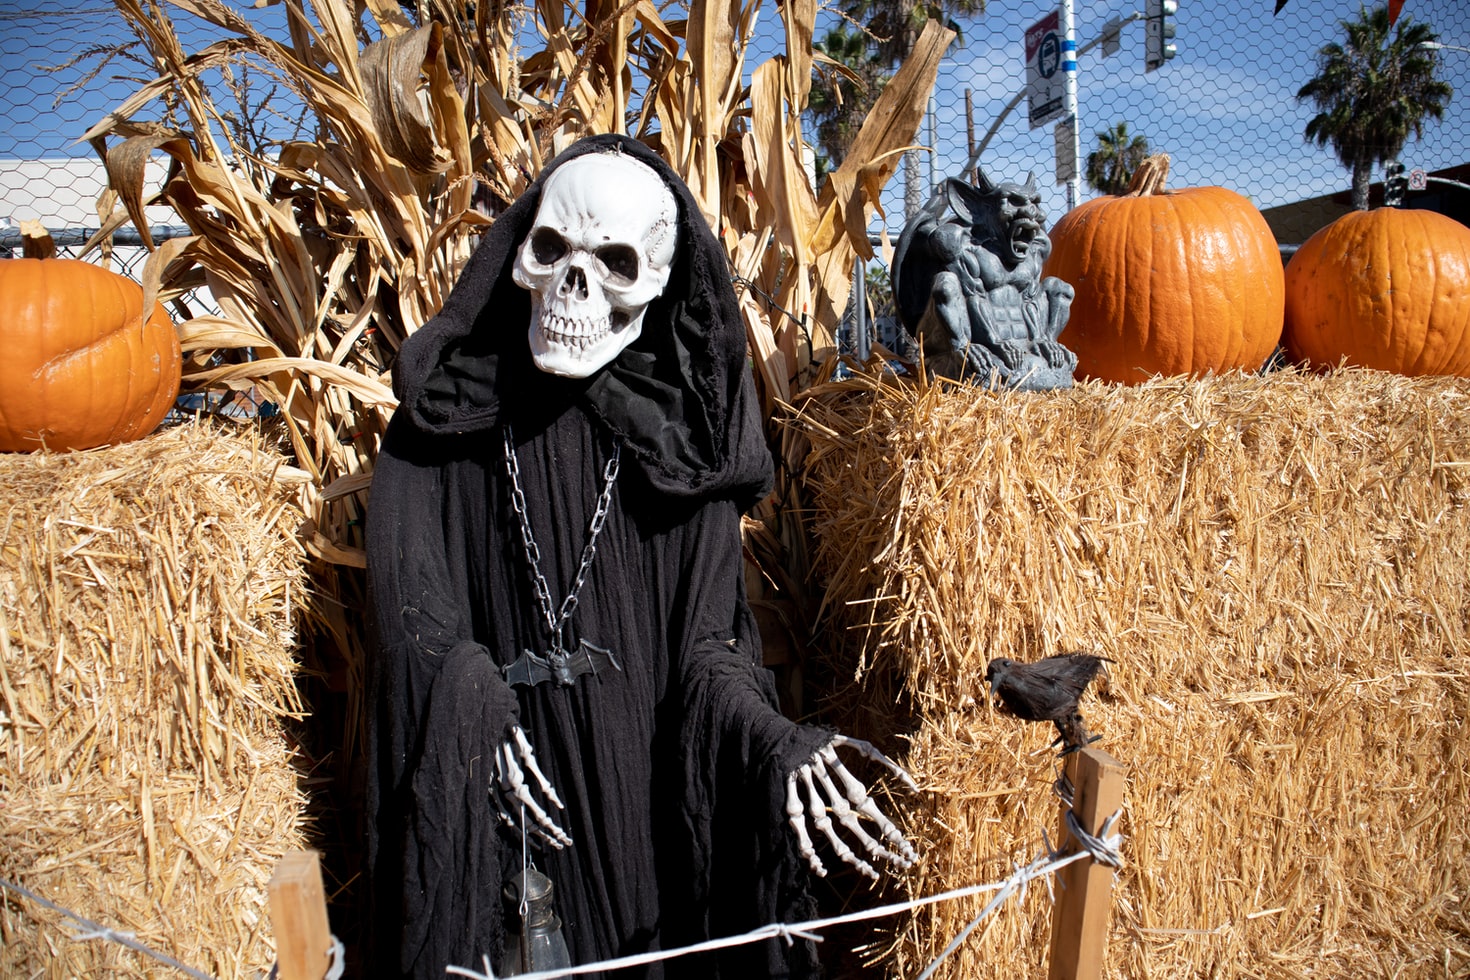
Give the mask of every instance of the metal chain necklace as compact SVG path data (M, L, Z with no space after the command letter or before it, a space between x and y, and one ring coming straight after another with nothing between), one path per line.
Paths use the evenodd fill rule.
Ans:
M603 473L603 487L589 526L589 534L576 575L559 609L555 606L548 583L541 569L541 557L530 524L511 427L507 424L503 429L505 463L511 486L511 501L532 575L538 603L549 634L550 644L545 657L528 649L514 662L501 669L510 685L533 686L550 680L562 686L570 686L581 674L596 673L608 665L622 670L610 651L579 639L576 650L568 650L565 643L566 626L578 604L580 593L596 554L596 543L605 523L620 464L620 445L615 441Z

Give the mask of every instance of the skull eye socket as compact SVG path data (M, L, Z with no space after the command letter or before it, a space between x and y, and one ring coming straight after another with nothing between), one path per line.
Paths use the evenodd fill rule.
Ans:
M542 227L535 230L532 234L530 245L532 254L536 261L543 265L552 265L568 254L570 250L568 244L559 233L548 227Z
M614 244L601 247L595 253L597 258L613 277L631 283L637 280L639 275L639 259L637 251L629 245Z

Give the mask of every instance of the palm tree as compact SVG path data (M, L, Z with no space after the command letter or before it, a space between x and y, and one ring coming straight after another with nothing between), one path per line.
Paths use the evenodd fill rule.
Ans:
M987 0L861 0L848 0L839 6L864 25L875 40L877 58L890 65L897 66L908 56L928 20L941 20L958 32L960 28L954 22L955 17L982 14Z
M814 43L814 48L833 60L838 66L819 64L808 98L808 110L815 125L815 136L819 151L817 155L817 180L841 163L860 129L868 110L881 92L888 77L883 65L873 50L870 36L844 23L828 29L824 38Z
M1431 27L1401 17L1394 32L1386 6L1367 11L1360 9L1359 20L1340 22L1346 33L1346 44L1328 43L1318 53L1318 75L1301 88L1296 96L1299 101L1311 100L1318 111L1306 124L1305 139L1322 147L1330 143L1340 162L1351 171L1353 207L1367 210L1373 165L1397 160L1410 135L1421 139L1425 117L1441 119L1453 88L1436 75L1438 64L1427 44L1438 39Z
M1146 137L1129 134L1126 122L1120 121L1107 131L1095 133L1099 141L1098 149L1089 154L1086 161L1085 178L1090 188L1102 194L1121 195L1126 191L1134 173L1151 151Z
M854 23L861 24L872 38L873 50L879 64L894 68L907 57L928 20L939 19L959 34L960 29L954 18L979 15L985 11L986 0L839 0L836 7L843 17ZM927 197L922 170L922 152L913 149L905 154L905 213L910 216L918 211Z

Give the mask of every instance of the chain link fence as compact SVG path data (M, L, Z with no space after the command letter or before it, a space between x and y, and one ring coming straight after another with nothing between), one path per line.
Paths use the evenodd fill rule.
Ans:
M1098 146L1099 135L1119 124L1172 156L1171 186L1221 185L1239 191L1268 213L1306 210L1307 225L1346 203L1350 177L1330 149L1307 142L1303 134L1314 107L1296 99L1296 92L1316 73L1319 49L1346 38L1342 24L1361 15L1360 0L1290 0L1276 13L1277 0L1178 0L1176 56L1152 71L1145 68L1145 0L1072 1L1077 57L1077 128L1081 159ZM125 46L132 40L115 8L102 3L76 7L61 0L0 0L0 58L8 83L0 98L0 255L19 248L18 222L32 218L69 241L98 227L97 202L106 182L94 151L79 137L152 74ZM978 163L995 180L1021 180L1034 173L1053 219L1068 206L1056 121L1031 127L1026 33L1057 12L1056 0L989 0L982 12L954 20L962 35L947 54L918 142L934 150L922 155L917 178L926 188L947 176L960 176L975 146L985 144ZM1426 119L1422 139L1411 139L1400 158L1412 171L1470 181L1470 4L1463 0L1405 0L1401 17L1430 25L1439 37L1440 76L1456 88L1442 120ZM184 51L196 51L215 39L209 26L171 7ZM780 48L781 26L770 4L748 58L752 65ZM905 220L904 179L900 173L884 194L886 231L895 241ZM284 6L234 6L265 33L286 37ZM135 275L141 253L120 244L110 255L115 267ZM1424 190L1411 190L1409 198L1438 192L1448 186L1431 180ZM816 36L838 21L832 12L823 12ZM163 227L178 219L166 212L148 216ZM1079 200L1096 195L1082 182ZM1285 245L1304 232L1281 234ZM1309 205L1336 200L1326 211Z
M1316 199L1331 197L1345 210L1352 177L1331 149L1305 140L1306 125L1318 109L1295 95L1319 71L1318 54L1324 45L1347 42L1344 21L1354 21L1374 4L1357 0L1237 0L1231 3L1179 0L1174 14L1176 55L1154 70L1146 68L1147 1L1098 3L1074 0L1077 59L1077 123L1081 160L1099 147L1101 135L1119 124L1147 140L1151 151L1171 154L1171 187L1221 185L1245 195L1272 220L1273 213L1306 208ZM1025 96L1007 112L1028 81L1023 36L1056 9L1055 2L1005 3L991 0L984 15L965 25L964 46L952 51L934 97L935 168L941 176L960 173L966 158L963 148L996 129L979 162L996 179L1018 179L1033 171L1044 188L1048 211L1055 216L1067 206L1058 175L1058 122L1034 128L1027 123L1034 101ZM1443 46L1436 54L1440 77L1456 89L1441 120L1425 119L1422 139L1411 138L1400 157L1407 167L1431 173L1451 171L1463 179L1470 152L1470 6L1464 0L1405 0L1399 19L1429 25ZM1271 221L1285 245L1305 231L1282 235L1286 222ZM1080 199L1097 196L1082 182Z

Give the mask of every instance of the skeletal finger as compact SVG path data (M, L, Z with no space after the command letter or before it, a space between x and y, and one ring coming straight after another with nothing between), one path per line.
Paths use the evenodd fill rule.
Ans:
M522 821L518 816L524 817L524 808L520 800L516 798L511 788L515 778L514 772L506 769L506 753L498 747L494 756L495 781L490 790L494 802L495 808L501 822L513 831L522 831ZM546 837L537 827L529 827L525 829L539 839Z
M820 753L824 762L828 765L843 785L847 798L858 811L876 824L884 841L899 852L903 859L898 863L906 868L919 859L917 851L892 822L880 811L862 783L852 776L829 745Z
M816 786L811 765L805 765L800 770L807 792L808 808L816 827L827 839L840 860L851 865L864 875L874 880L879 877L875 869L855 854L852 850L835 832L832 821L827 812L827 805L821 798Z
M565 809L564 805L552 786L539 767L534 751L520 726L514 726L512 732L521 760L524 765L536 779L540 789L558 809Z
M557 849L573 844L572 840L559 825L555 823L531 794L521 763L531 772L541 790L558 809L564 809L564 805L538 766L534 751L520 726L512 726L512 737L515 744L503 743L497 755L497 770L506 789L523 810L531 813L534 822L527 829ZM512 826L516 826L515 820L511 820Z
M919 786L909 773L869 742L848 736L836 735L828 745L833 746L844 746L852 748L869 759L883 766L900 779L911 792L919 792Z
M502 822L514 832L523 832L537 841L545 843L560 850L564 845L539 825L518 819L513 815L518 813L524 816L525 811L519 799L508 799L503 792L498 792L496 801L498 815Z
M837 821L855 837L871 857L878 860L886 860L896 865L905 866L903 858L891 852L867 832L849 802L834 784L826 766L815 767L815 776L831 802L831 810Z
M508 780L501 751L498 747L493 757L495 778L491 788L491 793L494 800L497 812L504 823L514 829L518 826L512 814L513 809L505 791L505 786Z
M508 804L503 792L497 786L493 791L496 811L501 822L512 829L517 829L517 824L511 813L511 808Z
M806 860L813 873L820 877L825 877L827 871L817 855L806 826L805 812L800 800L795 771L787 775L786 784L787 789L786 810L788 821L797 837L800 855Z
M514 756L514 749L510 744L503 744L500 750L503 754L507 779L505 788L509 793L530 815L534 822L533 827L543 832L549 843L558 848L573 844L572 840L559 825L552 820L541 805L534 798L525 782L524 775Z

